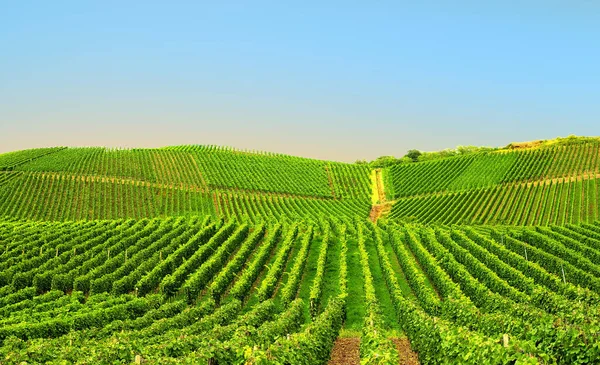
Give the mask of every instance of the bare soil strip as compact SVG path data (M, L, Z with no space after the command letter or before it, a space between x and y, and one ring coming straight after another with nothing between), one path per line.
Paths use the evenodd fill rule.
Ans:
M360 365L360 354L359 350L360 346L360 338L356 337L350 338L338 338L334 345L328 365ZM420 365L417 354L413 351L407 338L391 338L400 356L399 365Z
M331 357L327 365L360 365L360 353L359 355L360 338L355 337L353 338L338 338L336 341L332 350Z
M393 338L392 340L395 345L400 356L400 360L399 365L419 365L418 357L416 353L412 349L408 338L404 337L405 338Z

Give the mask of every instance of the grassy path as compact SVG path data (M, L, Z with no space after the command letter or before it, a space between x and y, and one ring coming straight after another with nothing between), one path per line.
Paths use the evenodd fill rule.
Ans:
M390 297L383 273L380 266L375 243L371 238L364 243L368 254L369 264L375 285L375 290L383 316L385 325L386 325L388 330L400 331L400 329L394 307Z
M403 296L412 300L416 300L416 296L412 290L399 263L396 255L388 239L383 239L385 249L392 266L396 274Z
M348 252L347 258L348 260L348 288L347 309L347 313L345 325L345 329L360 331L361 330L366 312L364 297L365 296L363 288L364 282L362 275L360 260L360 255L358 249L358 244L356 238L349 235L347 240Z

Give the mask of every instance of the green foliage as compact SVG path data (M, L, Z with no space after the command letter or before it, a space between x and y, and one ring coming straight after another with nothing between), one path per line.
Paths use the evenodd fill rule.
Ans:
M324 214L353 216L358 209L368 213L370 201L369 166L308 159L275 154L253 153L224 148L189 146L161 149L60 148L28 150L0 155L0 216L7 215L24 219L51 220L107 219L199 215L207 214L225 217L247 218L253 222L270 217L287 217L300 218L310 214L314 219Z
M281 236L281 230L282 232L281 224L277 224L269 231L264 243L256 254L252 262L249 263L247 268L241 275L231 289L229 294L234 298L241 300L246 297L250 288L260 273L270 254Z
M410 157L397 158L393 156L381 156L369 163L372 168L380 168L389 167L394 165L399 164L414 162Z
M0 171L12 170L16 168L21 165L28 163L44 156L59 152L64 148L61 147L54 148L46 148L32 149L19 151L0 154Z
M257 295L260 301L263 301L269 299L275 291L276 286L279 281L280 276L285 268L286 263L290 252L291 251L298 232L298 227L296 223L293 226L289 228L280 250L278 252L274 262L269 269L266 276L258 290Z
M314 230L311 224L303 234L301 241L301 245L295 260L291 268L289 277L285 285L282 289L281 302L282 306L287 306L296 297L298 290L304 271L305 266L308 256L310 246L313 236Z
M360 260L364 281L364 286L366 310L362 331L360 347L361 364L397 364L399 361L398 353L393 344L385 335L381 311L376 294L368 258L368 254L365 247L364 227L362 222L358 222L358 243L360 256Z
M185 146L155 150L57 149L0 155L0 216L0 271L0 363L132 363L136 360L151 364L326 364L338 336L359 335L361 364L397 364L400 357L392 339L406 335L421 364L600 364L600 233L597 174L600 142L573 139L494 152L470 147L417 157L421 162L401 162L388 156L378 160L386 196L395 200L389 216L374 223L365 221L371 206L371 164L345 164L208 146ZM389 207L389 202L373 206L372 219Z
M410 149L404 157L411 159L414 163L415 162L419 161L419 158L422 154L422 152L418 150L414 149L411 150Z
M331 350L343 323L344 313L344 300L341 298L334 298L328 304L324 311L302 332L296 333L287 338L280 338L268 348L264 356L261 354L254 354L255 358L269 359L264 363L273 364L326 364L329 358ZM254 363L261 363L261 360Z
M318 226L308 222L292 222L280 242L281 227L261 223L256 226L231 221L221 227L209 218L176 219L82 223L38 224L0 222L0 236L6 246L0 271L6 279L0 289L0 355L7 364L25 361L41 362L53 360L96 362L101 361L131 362L136 354L151 362L170 363L216 360L226 363L256 362L325 363L346 316L346 305L356 306L355 290L348 291L348 271L359 271L364 308L360 353L363 363L394 363L398 357L382 313L381 284L388 291L400 326L418 352L421 363L474 362L503 363L510 361L583 364L599 361L598 340L600 296L595 285L595 265L584 256L593 256L600 230L597 225L508 230L450 227L405 226L390 222L375 225L358 220L351 231L344 222L322 220ZM142 268L145 260L156 265L153 289L141 295L102 293L87 296L78 290L67 294L59 290L46 291L48 276L57 285L81 285L89 280L91 292L100 292L100 283L118 282ZM331 244L340 244L336 254L339 296L321 292ZM179 278L185 293L194 291L195 301L188 301L175 290L173 299L150 293L168 277ZM309 246L319 249L314 256L315 278L302 298L293 300L305 275ZM252 291L269 298L284 275L288 275L277 301L247 304L241 301ZM358 267L347 267L347 237L356 248ZM313 310L311 324L303 325L305 311L325 297L330 300ZM416 300L402 296L399 280L407 280ZM37 288L18 283L33 273ZM309 244L319 226L323 240L319 244ZM46 264L32 265L48 253L54 254ZM509 334L509 347L501 346L502 335ZM293 261L286 264L293 245L297 252ZM375 282L373 272L382 273L383 283ZM264 264L270 255L274 256L273 264L265 269ZM396 259L403 276L399 276L391 261ZM25 271L13 272L15 266Z
M326 224L322 234L322 241L317 263L317 268L316 275L310 290L309 302L311 315L314 319L318 312L322 295L322 289L328 250L330 242L330 228L329 224Z
M567 144L554 143L541 148L518 149L459 154L455 157L411 164L399 164L388 168L394 198L398 199L392 208L391 216L397 219L415 217L419 222L450 224L490 224L539 225L590 222L600 217L597 207L599 162L600 143L594 138L583 143Z

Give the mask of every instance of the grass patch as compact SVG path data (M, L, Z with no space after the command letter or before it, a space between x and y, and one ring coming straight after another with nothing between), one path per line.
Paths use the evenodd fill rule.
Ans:
M365 306L364 281L362 274L357 240L353 237L349 236L347 241L348 251L347 257L348 263L348 287L347 310L346 322L344 328L358 331L362 328L366 310Z

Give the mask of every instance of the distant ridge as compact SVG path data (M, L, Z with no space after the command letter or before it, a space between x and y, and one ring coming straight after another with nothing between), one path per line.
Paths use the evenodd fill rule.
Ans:
M147 149L119 149L96 147L71 148L63 147L23 150L0 155L0 215L19 219L62 220L210 215L258 220L270 217L310 217L315 220L322 216L365 217L434 223L538 225L590 222L600 218L599 205L600 141L598 137L572 137L517 143L502 148L420 162L401 163L382 168L373 168L367 163L352 164L299 157L277 153L211 145L186 145ZM373 191L378 191L379 198L373 200Z

